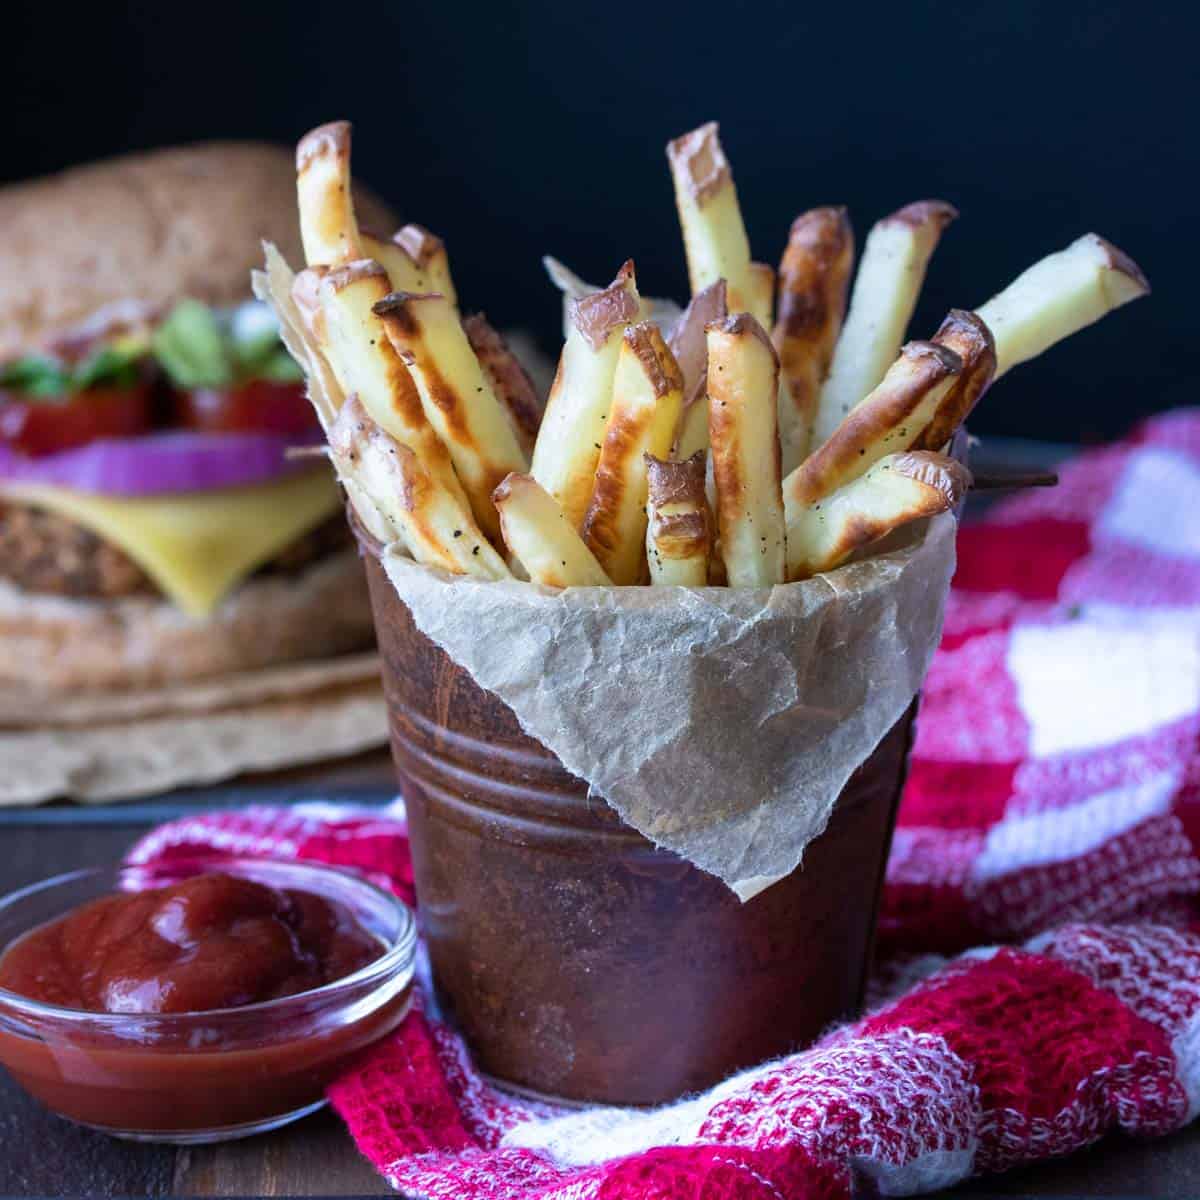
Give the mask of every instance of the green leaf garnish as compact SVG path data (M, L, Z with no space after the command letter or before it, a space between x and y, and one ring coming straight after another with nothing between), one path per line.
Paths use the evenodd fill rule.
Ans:
M0 386L17 390L29 396L40 397L51 397L63 395L71 389L71 375L65 364L47 357L31 355L0 366Z
M146 355L146 345L133 342L122 344L112 344L100 348L78 364L73 372L71 382L74 389L83 389L101 384L109 386L126 387L131 386L137 381L139 361Z
M233 363L216 317L210 308L199 301L187 299L177 304L153 335L152 346L155 356L175 385L183 388L224 387L231 385L234 378Z
M142 334L123 336L100 347L73 365L48 356L32 354L0 366L0 387L20 394L23 399L58 399L97 386L129 387L138 382L140 362L151 352L174 385L180 388L225 388L260 379L284 383L300 382L302 373L281 344L273 315L263 304L247 303L230 312L216 312L198 300L186 299L177 304L149 340Z
M251 378L265 380L278 383L298 383L304 379L303 371L286 350L277 345L272 354L257 365Z

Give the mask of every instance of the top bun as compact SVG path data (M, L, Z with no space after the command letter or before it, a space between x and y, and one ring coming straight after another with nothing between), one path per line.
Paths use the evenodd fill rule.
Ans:
M297 219L294 161L289 149L262 143L225 141L120 157L0 189L0 360L34 350L61 337L120 303L158 310L188 295L214 305L232 305L250 297L249 272L262 263L261 240L274 241L291 263L303 263ZM356 203L363 226L392 230L397 223L384 204L364 189L356 188Z

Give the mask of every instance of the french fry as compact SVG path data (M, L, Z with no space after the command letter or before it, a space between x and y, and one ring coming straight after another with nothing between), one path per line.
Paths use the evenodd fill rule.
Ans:
M856 551L878 540L907 523L958 507L971 483L970 473L954 459L928 452L910 451L884 456L863 475L841 487L823 499L790 513L787 525L787 577L791 582L833 569L848 560Z
M303 248L307 266L338 265L364 256L352 198L350 169L351 127L349 122L339 121L319 126L304 136L297 145L296 159L298 204Z
M994 339L988 327L976 313L952 308L932 340L954 351L962 361L961 373L943 399L932 421L913 445L916 450L938 451L943 449L967 418L991 383L995 373L996 357Z
M562 352L532 456L531 474L560 504L573 528L579 529L586 514L609 413L614 375L625 329L637 318L639 307L633 262L627 261L609 287L571 302L571 327Z
M509 578L512 573L475 523L468 506L439 484L425 469L415 454L376 424L357 396L351 396L343 405L329 435L330 447L341 475L353 479L399 535L416 561L452 573L492 580Z
M1096 321L1114 309L1149 293L1149 281L1130 257L1102 237L1089 232L1064 249L1039 261L976 311L995 337L997 379L1014 366L1044 352L1048 347Z
M685 461L666 461L649 454L645 455L648 490L646 549L651 584L657 586L703 587L708 585L709 561L712 545L712 522L705 494L706 453L699 450Z
M752 315L742 312L707 326L710 441L717 498L716 508L721 552L730 586L761 587L783 582L785 567L785 536L777 405L779 362L769 337Z
M468 500L456 474L450 454L428 418L410 373L389 341L379 317L373 311L373 306L389 295L389 278L382 266L373 260L361 260L327 271L319 285L323 345L345 396L354 392L377 425L418 457L424 469L462 504Z
M705 393L701 392L699 399L682 410L679 429L671 458L681 461L698 452L707 450L709 443L707 398Z
M751 313L764 328L770 330L774 320L776 281L776 270L769 264L751 261L749 268L745 310Z
M615 371L609 415L590 501L582 528L583 540L616 585L629 585L641 582L646 530L647 475L644 454L667 458L673 442L682 404L683 377L657 326L647 321L625 330Z
M670 142L667 149L688 267L691 291L695 295L723 277L727 282L729 311L753 311L752 302L756 299L761 303L762 280L753 278L749 242L741 214L731 169L720 142L718 124L712 121Z
M395 233L389 240L363 230L359 233L365 254L384 265L391 282L390 291L419 294L436 292L445 296L453 305L457 305L457 295L451 278L447 253L442 240L419 225L408 224Z
M708 447L708 418L706 394L707 344L706 326L727 316L725 280L719 280L694 296L675 326L668 344L684 378L683 409L672 457L682 460Z
M572 325L572 301L605 290L588 283L555 258L546 254L542 259L543 266L555 287L563 293L563 334L564 340L569 336ZM635 319L639 321L654 320L663 330L676 324L683 312L672 299L638 296L638 312Z
M794 220L779 270L778 311L772 338L780 358L783 383L780 393L780 425L784 474L790 473L810 452L819 394L830 367L843 320L854 253L853 231L845 208L825 207L807 211Z
M500 335L489 323L483 313L468 316L463 322L463 327L469 341L522 449L527 456L531 455L541 419L541 407L534 385L527 372Z
M874 391L846 416L830 438L784 480L783 493L789 521L797 511L813 504L858 477L886 455L912 448L932 421L940 405L962 371L962 360L950 349L932 342L909 342Z
M821 447L849 412L872 392L896 358L916 304L930 258L946 226L957 217L956 209L939 199L912 203L878 222L869 232L852 292L847 317L835 349L829 373L820 391L811 448Z
M510 471L524 471L528 463L501 405L494 394L471 347L454 306L441 294L416 295L400 292L378 301L372 309L382 321L387 337L411 375L428 421L447 447L457 475L469 499L477 523L493 540L499 538L500 524L491 497L496 486Z
M500 517L505 545L524 567L533 582L556 588L575 586L606 586L612 583L558 503L531 475L512 473L505 478L494 492L493 500Z

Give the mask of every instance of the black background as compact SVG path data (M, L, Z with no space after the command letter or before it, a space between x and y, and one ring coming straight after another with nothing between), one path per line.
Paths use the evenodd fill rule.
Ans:
M553 353L559 302L540 272L539 256L552 251L589 279L605 283L625 256L634 256L643 292L684 295L686 278L663 147L667 139L709 118L720 118L756 257L776 262L792 216L815 203L848 203L860 241L872 220L911 199L941 195L962 210L935 258L912 334L928 337L947 306L976 306L1032 261L1090 229L1105 234L1141 262L1156 292L1005 379L972 422L979 431L1064 441L1120 433L1142 414L1192 401L1197 362L1194 311L1198 9L1178 3L802 4L581 5L548 0L512 5L293 2L242 5L8 5L0 89L8 131L0 171L12 180L122 150L214 137L264 137L290 143L313 124L340 116L355 121L355 169L410 219L446 236L461 295L502 325L526 324Z

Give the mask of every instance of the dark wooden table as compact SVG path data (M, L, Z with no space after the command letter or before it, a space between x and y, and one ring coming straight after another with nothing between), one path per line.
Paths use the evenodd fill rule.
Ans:
M342 1125L327 1111L276 1133L216 1147L183 1149L123 1143L60 1121L32 1102L0 1070L0 1197L65 1195L142 1196L273 1196L390 1194L380 1178L357 1153ZM196 809L321 798L353 803L384 803L394 792L387 754L378 751L338 764L275 774L215 788L176 793L153 802L93 809L61 805L32 810L0 810L0 890L5 891L69 869L117 861L134 838L154 824ZM1170 1138L1143 1144L1114 1137L1068 1160L968 1183L947 1195L1050 1197L1078 1196L1200 1198L1200 1122ZM975 454L1002 472L1016 463L1046 466L1058 460L1058 450L1034 443L1003 446L997 455Z

